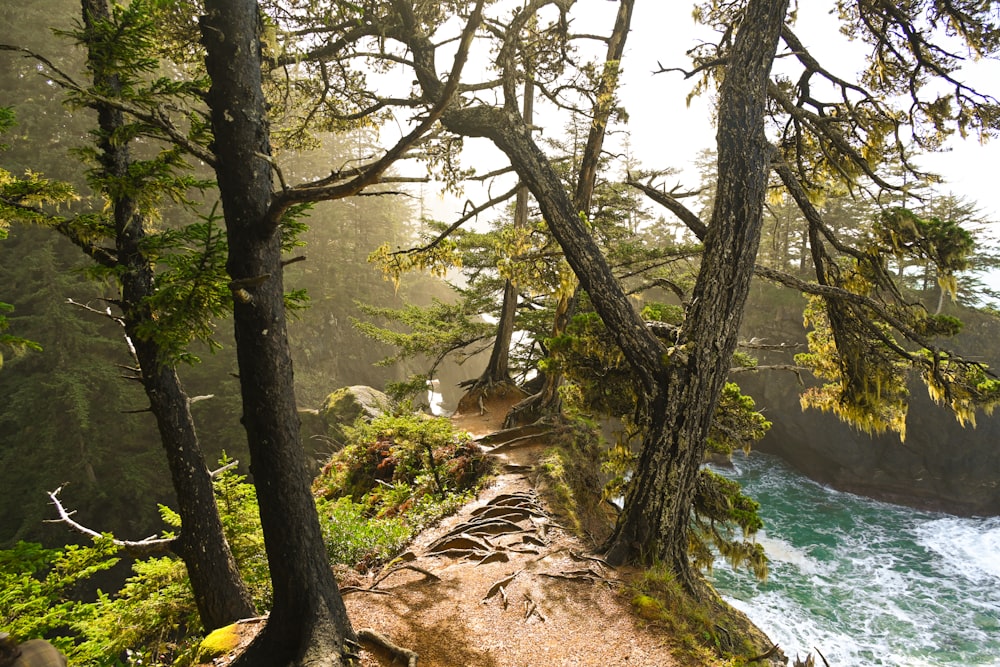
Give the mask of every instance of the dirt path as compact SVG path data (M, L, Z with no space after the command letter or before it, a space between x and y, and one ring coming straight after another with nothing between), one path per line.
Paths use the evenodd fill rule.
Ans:
M375 587L384 594L347 590L345 600L355 629L370 628L419 655L420 667L616 667L668 667L676 664L667 648L668 636L647 626L630 611L629 597L620 580L620 574L589 555L579 541L559 526L529 482L529 471L540 451L539 447L514 448L501 456L506 469L478 499L416 540L402 562L388 568ZM498 429L491 415L505 413L501 406L487 406L491 412L453 418L457 426L480 436ZM362 664L369 667L393 664L387 656L364 651Z
M400 647L416 653L419 667L667 667L678 665L668 649L669 635L645 623L632 612L622 574L586 553L586 546L560 526L535 491L529 477L542 447L530 445L507 448L498 455L502 468L492 485L455 515L418 537L407 552L376 575L341 588L353 627L361 634L370 630ZM478 437L495 432L509 405L507 401L452 418L456 426ZM362 667L406 666L406 660L374 648L366 641L360 653ZM261 628L261 622L238 625L241 641L236 651L213 661L213 667L225 667Z

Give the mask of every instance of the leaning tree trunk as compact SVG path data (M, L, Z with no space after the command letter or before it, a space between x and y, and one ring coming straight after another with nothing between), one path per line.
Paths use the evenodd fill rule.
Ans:
M135 349L143 386L155 418L168 465L182 523L180 536L171 547L185 563L202 624L208 631L255 614L251 596L240 575L226 540L216 504L211 476L202 453L190 411L190 404L174 369L165 363L158 345L139 336L136 329L153 318L146 301L154 294L152 266L141 250L145 232L143 216L133 197L110 194L116 239L118 278L121 288L121 306L126 331ZM104 174L119 183L128 183L132 161L128 145L111 141L110 137L125 126L123 114L106 104L96 104L101 135L99 157ZM88 42L90 53L88 62L96 88L112 95L120 92L119 82L101 53L94 53L99 46ZM93 34L94 22L108 20L110 16L107 0L82 0L82 13L85 26Z
M572 208L579 215L589 216L609 120L615 107L620 63L623 55L634 7L634 0L621 0L605 57L605 72L594 95L595 103L586 145L583 151ZM526 421L548 415L561 413L562 403L559 389L562 382L562 374L556 370L546 374L542 388L537 394L522 402L509 417L505 426L512 426L514 421ZM565 289L559 294L553 319L552 338L564 335L574 315L578 299L578 286L574 286L572 293ZM527 102L528 88L526 84L526 95L524 121L527 127L533 125ZM518 414L519 409L528 417Z
M280 228L267 214L271 200L272 174L266 104L262 91L259 9L255 0L206 0L201 24L207 69L212 82L208 97L212 121L217 176L229 240L228 270L234 295L234 322L245 425L275 599L266 627L236 663L241 666L320 665L345 665L346 642L355 638L326 553L308 475L305 455L300 442L284 304Z
M611 560L650 563L658 560L674 572L693 594L702 589L688 559L687 542L696 476L705 451L709 427L722 386L726 380L759 243L765 189L771 151L764 134L765 88L789 0L751 0L727 63L720 97L719 128L719 190L705 243L705 251L691 309L676 348L665 349L639 318L560 182L551 164L525 130L501 109L480 106L452 111L442 119L448 129L469 136L488 137L504 152L535 197L553 233L601 318L641 380L645 435L639 463L608 550Z
M627 495L625 507L609 543L609 558L614 562L633 560L664 562L693 593L699 590L688 559L686 539L696 478L705 450L708 430L737 342L739 327L759 245L763 207L772 152L765 135L766 87L789 0L750 0L725 68L725 77L720 91L718 143L718 189L701 265L683 335L684 345L674 354L663 385L651 397L647 409L649 423L636 473Z

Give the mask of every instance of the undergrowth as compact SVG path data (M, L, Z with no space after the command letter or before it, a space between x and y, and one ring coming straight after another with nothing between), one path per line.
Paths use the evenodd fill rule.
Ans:
M601 463L604 450L596 424L577 417L553 438L537 464L535 484L564 525L579 537L590 542L595 548L607 538L614 520L614 515L611 505L607 502L602 493L605 483Z
M765 636L742 614L725 603L711 590L704 599L698 599L688 593L675 579L672 573L663 566L655 565L642 572L632 584L630 590L631 602L636 614L646 622L665 629L675 640L674 655L683 664L706 664L719 665L719 658L725 667L748 667L769 665L766 654L772 646Z
M0 627L17 639L47 637L78 667L181 667L197 660L202 629L183 562L173 557L149 558L133 563L132 574L120 590L80 600L80 585L93 575L111 567L119 561L111 536L105 535L88 545L48 549L36 544L22 543L0 553ZM418 531L462 506L474 493L491 466L467 435L454 432L448 420L412 415L388 415L352 428L349 445L331 461L316 482L317 508L330 561L339 570L350 568L364 573L399 554ZM223 525L236 562L260 612L268 609L273 599L254 487L234 469L227 469L215 479L216 496ZM177 514L163 506L160 512L170 531L181 527Z
M704 599L699 599L686 592L665 567L654 565L641 573L628 590L635 613L646 622L662 628L676 639L675 654L681 664L744 667L767 664L762 657L772 647L766 637L742 614L725 603L706 585ZM597 548L609 536L615 520L615 512L607 498L622 493L622 468L629 468L635 463L622 447L605 448L595 425L583 419L577 419L568 425L543 453L536 467L536 484L558 516L561 523ZM756 503L741 494L737 485L706 470L701 473L692 520L691 548L693 563L707 570L718 551L735 565L744 565L761 577L766 576L766 558L757 543L736 538L755 532L760 526Z

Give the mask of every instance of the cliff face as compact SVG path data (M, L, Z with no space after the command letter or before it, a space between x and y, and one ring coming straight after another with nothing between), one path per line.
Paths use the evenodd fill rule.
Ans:
M901 443L895 435L871 437L848 426L831 415L814 410L802 411L798 400L802 387L793 373L764 371L753 374L740 374L733 377L773 423L770 433L754 448L777 455L811 478L831 487L901 504L965 515L1000 515L1000 414L978 416L976 428L962 428L948 410L932 403L921 383L912 384L906 441ZM780 295L768 288L758 288L751 297L744 323L744 338L764 338L767 343L804 342L800 299L791 295ZM967 325L953 347L996 368L1000 359L1000 324L976 313L960 313ZM783 357L758 354L760 363L791 363L787 353Z

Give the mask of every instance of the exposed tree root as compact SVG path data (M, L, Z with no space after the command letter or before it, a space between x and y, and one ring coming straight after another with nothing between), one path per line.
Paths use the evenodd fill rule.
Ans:
M370 628L366 628L357 631L357 636L360 641L372 644L390 653L396 658L403 660L408 667L417 667L418 659L418 654L411 650L397 645L383 635Z

